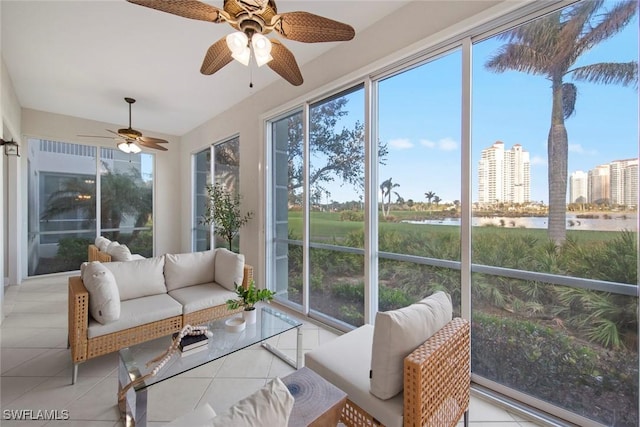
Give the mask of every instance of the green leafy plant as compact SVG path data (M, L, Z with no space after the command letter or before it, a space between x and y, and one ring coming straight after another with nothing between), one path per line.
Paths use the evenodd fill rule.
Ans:
M238 233L241 227L247 223L253 216L253 212L250 211L242 215L240 211L240 204L241 196L237 193L228 191L222 184L210 184L205 187L208 195L208 201L202 222L207 225L214 224L214 233L223 238L228 242L228 249L232 251L232 246L233 240Z
M235 291L239 298L237 299L229 299L226 303L228 309L233 310L243 307L245 311L254 310L257 302L263 301L270 302L275 294L276 293L268 289L257 289L253 280L251 280L248 287L246 289L241 285L236 285Z

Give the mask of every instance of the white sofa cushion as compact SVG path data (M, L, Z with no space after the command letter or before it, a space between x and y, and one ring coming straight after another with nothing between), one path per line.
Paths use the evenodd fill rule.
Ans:
M243 280L245 258L243 254L237 254L224 248L217 248L215 251L215 275L214 280L215 282L232 291L235 291L236 285L241 285Z
M141 297L162 294L166 294L167 290L165 285L163 271L164 257L157 257L128 261L103 263L112 272L115 277L119 292L121 301L124 301Z
M120 244L110 249L112 251L108 254L111 255L111 261L128 261L132 260L132 255L129 248L125 244Z
M177 254L165 254L164 274L167 289L170 291L184 287L213 282L215 279L214 268L215 250Z
M287 426L294 403L294 399L289 391L280 378L276 377L264 387L245 398L239 401L226 411L215 417L210 425L214 427L230 427L281 426Z
M388 400L382 400L370 393L369 371L371 360L372 342L375 328L371 325L365 325L338 337L305 354L305 366L311 369L343 391L348 394L350 400L372 415L384 425L390 427L403 427L403 394L401 393Z
M121 310L119 319L113 322L103 325L94 320L90 319L88 329L88 338L92 338L158 321L182 315L182 306L167 294L162 294L133 299L121 302Z
M112 322L118 319L120 315L120 300L119 293L115 278L109 269L106 268L102 263L95 261L96 262L83 263L81 267L81 274L82 280L89 294L89 309L92 316L95 320L102 324Z
M215 283L209 283L207 284L195 285L174 290L169 292L170 296L183 305L183 314L188 314L196 311L213 307L223 304L229 299L235 299L238 295Z
M212 407L207 402L194 410L183 415L169 423L164 425L164 427L198 427L211 426L212 421L216 414Z
M450 321L452 317L452 305L449 295L440 291L422 300L418 303L400 309L377 313L376 316L372 347L370 392L381 399L389 399L401 392L403 388L403 380L404 358Z
M111 255L115 248L121 245L120 244L118 241L110 241L107 246L105 250L103 252L107 253L107 254Z
M94 244L100 251L105 252L106 252L108 245L112 242L108 239L102 236L99 236L95 238Z

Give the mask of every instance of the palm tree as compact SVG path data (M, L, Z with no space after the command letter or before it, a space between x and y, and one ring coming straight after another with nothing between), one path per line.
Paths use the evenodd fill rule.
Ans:
M431 207L431 202L434 197L436 197L436 193L433 192L433 191L429 191L425 193L425 197L428 201L429 207Z
M391 202L391 197L392 189L401 186L396 183L392 183L392 178L390 178L384 181L383 181L380 187L382 195L381 199L382 201L382 212L385 219L389 215ZM385 213L385 198L387 198L387 209ZM394 191L393 193L399 198L400 197L398 193Z
M434 196L433 200L437 207L438 205L439 207L439 204L442 200L439 196L435 195L437 196Z
M564 80L570 77L573 81L603 84L620 84L627 86L637 81L637 63L600 63L573 67L580 56L597 44L611 37L623 29L636 13L637 5L636 1L622 1L607 11L602 11L605 0L589 0L550 14L507 32L499 37L508 41L485 65L489 70L499 73L509 70L513 70L546 77L551 82L552 98L551 124L548 136L549 227L548 236L559 245L566 239L566 207L568 140L565 122L574 112L578 93L576 84Z

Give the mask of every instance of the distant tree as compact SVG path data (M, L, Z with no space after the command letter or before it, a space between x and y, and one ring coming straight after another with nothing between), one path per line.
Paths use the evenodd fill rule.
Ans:
M432 191L427 191L429 192L423 193L425 194L425 198L427 199L429 207L431 206L431 202L432 200L436 195L437 194Z
M624 1L616 4L608 10L603 10L604 0L583 1L542 17L498 36L508 41L485 65L490 70L498 73L513 70L545 77L551 82L552 99L551 125L548 136L549 223L548 231L549 237L558 244L566 240L566 213L568 138L565 121L574 114L578 92L576 85L565 81L568 77L574 81L607 84L637 85L638 67L636 60L625 63L607 62L574 67L580 56L596 45L620 32L631 20L637 10L637 1Z
M437 207L439 204L442 200L439 196L435 195L437 196L434 196L433 200Z
M325 103L310 116L309 134L310 138L310 153L314 160L310 165L309 176L309 187L317 188L323 191L327 190L326 185L338 179L345 183L351 184L357 189L363 189L364 173L364 124L358 120L350 127L343 126L341 130L336 128L340 119L348 115L345 108L349 100L343 96ZM303 144L303 122L301 114L294 114L288 118L288 188L291 201L299 202L301 198L291 196L304 186ZM385 143L379 142L378 147L378 156L380 163L383 164L388 151Z
M389 215L391 202L391 197L392 189L401 186L396 183L392 183L392 177L382 182L380 186L381 191L382 211L383 215L385 218ZM385 212L385 198L387 201L387 208ZM397 192L393 191L397 197L400 197Z

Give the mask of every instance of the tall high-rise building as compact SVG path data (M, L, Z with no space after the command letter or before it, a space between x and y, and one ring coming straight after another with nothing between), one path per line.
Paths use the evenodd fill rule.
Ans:
M577 171L570 174L569 187L569 203L588 203L588 174L583 171Z
M638 200L638 159L632 159L618 160L614 161L609 164L610 178L610 200L611 204L633 206L637 206Z
M515 203L525 203L530 201L530 163L529 152L525 151L520 144L516 144L509 150L505 150L503 142L497 141L490 147L482 150L478 171L478 202L489 204L502 202Z
M610 168L608 164L604 165L600 165L588 172L588 203L610 203Z

